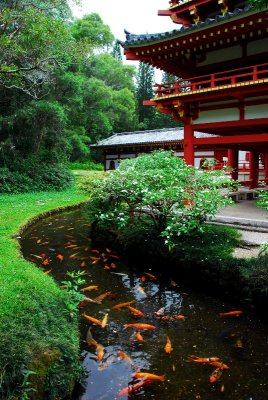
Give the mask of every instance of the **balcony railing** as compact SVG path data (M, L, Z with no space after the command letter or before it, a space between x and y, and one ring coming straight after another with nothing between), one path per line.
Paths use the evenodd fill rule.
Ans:
M250 84L264 79L268 79L268 63L238 69L215 73L213 74L190 78L188 80L182 79L178 80L178 81L155 85L155 94L157 98L173 95L193 94L200 91L206 91L231 87L243 84Z

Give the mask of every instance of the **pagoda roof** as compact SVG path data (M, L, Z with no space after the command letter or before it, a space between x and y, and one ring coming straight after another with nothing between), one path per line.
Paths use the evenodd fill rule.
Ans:
M198 30L202 28L211 27L218 24L218 23L228 21L226 20L234 19L238 16L246 14L253 10L252 6L248 5L243 8L237 8L232 12L228 12L223 15L221 13L214 18L208 18L203 21L199 21L198 23L187 26L182 26L181 28L170 31L160 33L142 34L133 34L125 30L126 36L126 42L118 41L124 48L140 46L152 44L156 42L173 39L188 33L191 33Z
M98 148L105 147L123 146L134 145L157 144L168 143L182 143L184 138L184 127L178 127L176 128L170 128L155 130L138 131L130 132L126 132L116 133L109 137L100 141L97 143L89 146L92 147ZM216 137L219 135L213 135L201 132L195 132L195 137L198 138Z

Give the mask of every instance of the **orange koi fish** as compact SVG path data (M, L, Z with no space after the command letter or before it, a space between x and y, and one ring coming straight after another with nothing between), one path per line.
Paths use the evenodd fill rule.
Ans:
M100 252L100 251L96 249L92 249L91 252L94 253L99 254Z
M99 320L93 317L86 315L88 314L82 313L82 317L83 316L88 320L94 324L97 325L102 326L102 322Z
M173 349L172 346L171 342L168 336L166 336L166 344L164 348L164 351L168 354L170 354Z
M219 360L221 358L215 357L209 357L205 358L199 357L195 355L190 355L188 359L188 362L193 362L197 363L210 364L211 362L215 362Z
M91 327L90 327L87 332L86 339L87 344L91 346L91 345L96 347L98 343L96 341L92 336L91 329Z
M108 318L108 314L107 312L101 322L102 329L103 328L105 328L107 324Z
M84 261L82 261L80 265L81 268L82 266L82 268L86 267L86 262Z
M135 334L137 341L142 342L144 342L144 338L143 337L139 331L138 330Z
M61 262L62 262L64 258L64 256L60 254L59 254L55 257Z
M72 254L68 257L71 259L72 259L76 258L79 253L79 252Z
M207 364L213 366L217 368L221 368L223 370L228 370L229 368L229 366L218 361L213 361Z
M78 305L79 308L83 308L85 306L89 303L100 304L100 302L97 302L92 299L88 297L83 298Z
M104 350L105 352L103 345L102 345L98 343L96 347L96 351L97 359L100 361L102 361L104 357Z
M68 248L72 248L70 249L77 247L77 244L73 244L69 245L68 244L64 246L66 249Z
M46 266L47 265L49 264L49 258L45 258L43 262L42 261L42 265Z
M165 375L156 375L151 373L145 372L137 372L133 374L133 378L134 377L137 379L144 379L155 380L163 382L165 379Z
M109 254L109 257L115 259L119 260L121 258L118 256L113 254Z
M105 248L105 250L107 253L111 253L112 252L109 248Z
M118 392L117 396L119 397L122 396L129 396L137 391L142 387L147 384L151 384L153 382L148 379L144 379L132 385L130 385L125 388L124 388Z
M107 291L109 292L104 292L106 293L102 294L94 299L95 302L101 303L103 299L110 295L111 293L111 291Z
M128 305L127 308L134 314L138 316L144 316L144 313L141 311Z
M217 368L211 373L213 374L211 374L209 379L211 383L215 383L218 379L219 380L222 374L223 369L220 367L218 368Z
M156 281L157 279L158 278L154 275L150 273L146 272L143 274L145 275L152 280Z
M97 259L93 261L92 260L91 264L94 265L98 263L100 259Z
M162 316L159 318L163 321L173 321L174 318L172 316L166 315L167 316Z
M235 310L237 311L233 311L220 313L218 314L222 317L223 316L238 316L242 314L244 312L240 310Z
M118 309L129 306L129 305L134 303L136 301L134 300L131 301L123 303L120 303L112 307L114 309Z
M140 279L142 283L146 282L147 278L143 275L143 277L142 275Z
M152 325L141 323L135 323L131 324L126 324L124 325L124 329L129 328L135 328L139 330L152 330L156 328L157 327Z
M89 291L98 289L98 286L94 285L92 285L81 289L81 291Z
M44 274L49 274L51 271L51 269L50 269L46 271L44 271Z
M105 265L104 268L104 270L110 270L111 269L109 265Z
M134 365L134 363L132 359L124 352L122 351L118 351L118 353L117 353L119 358L122 360L123 360L127 361L130 365Z
M111 263L110 266L112 269L116 269L117 267L115 263Z
M174 319L178 320L182 320L186 318L185 317L184 315L176 315L175 314Z

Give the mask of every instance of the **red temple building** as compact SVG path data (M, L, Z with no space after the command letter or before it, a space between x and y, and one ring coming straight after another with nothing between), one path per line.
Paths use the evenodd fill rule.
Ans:
M170 0L168 9L158 11L158 15L172 18L178 29L169 32L138 35L126 32L126 41L121 44L127 59L140 61L151 65L176 77L175 81L163 84L157 84L154 97L144 101L145 105L156 107L161 112L171 114L174 119L182 121L184 128L183 136L185 161L191 165L195 164L195 151L213 149L218 155L227 153L228 165L233 168L232 178L237 179L239 166L239 152L243 152L249 156L249 178L247 183L252 189L258 185L260 159L264 167L264 177L268 182L268 9L258 10L254 9L242 0ZM204 136L197 135L196 132L206 133ZM223 162L222 157L218 162Z
M165 129L141 131L115 133L111 136L100 141L96 144L89 146L94 149L102 149L104 157L103 162L105 171L116 169L119 165L121 160L138 157L141 153L149 153L156 149L172 150L176 157L184 158L184 128L181 127ZM228 158L228 154L227 149L213 145L211 146L195 146L194 163L196 167L204 167L204 160L216 160L218 161L214 168L220 169L227 166ZM238 170L238 181L242 184L246 184L250 178L250 153L246 151L239 151ZM219 136L199 132L195 132L196 139L207 138L215 138ZM264 167L260 161L259 170L259 179L264 181Z

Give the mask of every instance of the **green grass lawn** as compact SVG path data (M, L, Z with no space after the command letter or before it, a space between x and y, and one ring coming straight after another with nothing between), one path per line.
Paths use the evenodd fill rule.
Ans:
M31 390L31 398L41 399L46 388L49 392L44 399L56 399L60 392L63 398L70 388L70 380L76 376L78 361L79 337L76 318L70 319L64 311L64 302L65 294L48 274L47 276L33 264L23 259L20 253L18 241L11 237L18 235L22 226L38 215L53 209L74 205L87 200L86 196L73 189L62 192L48 192L12 195L0 195L0 339L0 398L7 399L27 399L29 391L35 384L39 388L35 395ZM52 366L47 375L48 365L55 360ZM32 375L31 370L38 373ZM46 375L45 387L43 379Z

